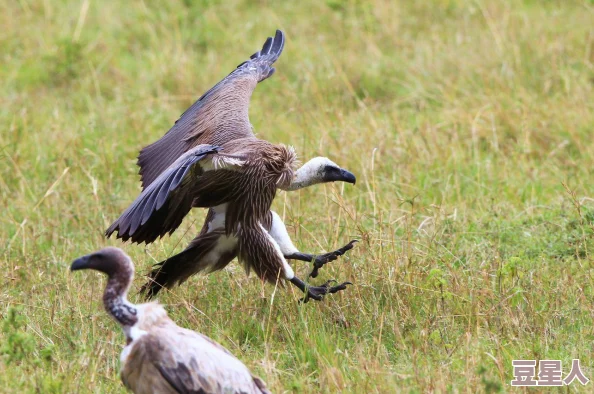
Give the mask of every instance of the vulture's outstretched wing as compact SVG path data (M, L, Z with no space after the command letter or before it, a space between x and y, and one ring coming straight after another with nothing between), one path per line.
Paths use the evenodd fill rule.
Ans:
M250 97L258 82L262 81L272 75L275 70L272 65L278 58L282 52L284 45L284 34L278 29L274 38L268 37L261 50L253 54L248 61L243 62L225 78L208 91L183 113L180 118L170 130L159 140L141 150L138 161L143 189L152 183L156 178L185 152L199 144L222 145L226 142L239 138L254 137L248 115Z

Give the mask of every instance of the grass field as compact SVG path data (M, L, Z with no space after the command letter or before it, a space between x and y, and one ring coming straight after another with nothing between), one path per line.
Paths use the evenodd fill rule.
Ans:
M140 302L136 292L151 264L180 251L196 232L204 213L196 210L173 235L146 247L104 239L102 232L140 192L135 160L139 149L164 134L185 108L254 51L279 27L287 33L287 43L274 77L259 85L251 101L251 121L261 138L294 145L303 160L323 154L358 175L358 185L324 185L278 196L273 207L282 215L297 246L308 252L332 250L355 237L361 241L348 256L326 266L318 279L351 280L355 285L321 303L298 304L299 294L291 287L276 289L244 274L238 264L208 277L197 277L160 297L176 323L204 333L229 348L278 393L509 392L513 359L561 359L566 374L572 358L579 358L586 376L594 380L594 191L592 173L594 166L594 3L590 1L337 1L223 1L120 2L1 0L0 173L2 287L0 291L0 391L50 393L125 392L117 374L124 335L104 312L100 300L105 279L94 273L72 274L67 270L72 259L107 245L121 246L135 259L138 273L131 299ZM574 381L568 392L592 390ZM305 263L294 264L301 275L310 271Z

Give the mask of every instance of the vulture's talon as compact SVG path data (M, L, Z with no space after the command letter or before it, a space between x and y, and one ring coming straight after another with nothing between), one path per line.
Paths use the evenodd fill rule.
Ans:
M329 288L328 292L331 293L335 293L339 291L344 290L347 288L347 285L354 285L352 284L354 283L346 281L348 282L344 282L339 285Z
M332 294L347 288L347 285L352 285L352 282L344 282L338 285L334 286L329 285L333 283L337 283L337 281L333 279L326 281L322 286L311 286L307 287L306 294L304 298L300 300L300 303L308 303L309 299L313 299L317 301L323 301L325 294Z
M312 279L317 277L319 273L319 269L329 262L336 260L340 256L344 255L346 252L354 247L354 243L359 242L356 240L351 240L348 244L332 252L331 252L317 256L314 261L314 267L309 275Z

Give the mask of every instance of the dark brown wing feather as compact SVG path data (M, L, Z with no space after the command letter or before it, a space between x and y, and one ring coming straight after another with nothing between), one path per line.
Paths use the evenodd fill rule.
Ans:
M250 97L258 82L262 81L271 76L275 69L271 66L278 58L282 52L284 45L284 34L278 29L273 40L269 37L260 51L253 54L249 60L242 63L231 73L202 96L189 109L185 111L171 129L159 140L141 150L138 161L143 189L149 185L167 168L186 151L199 144L210 144L221 145L231 140L239 138L253 137L248 112Z
M197 181L198 175L201 171L200 166L196 164L209 154L216 153L221 148L210 145L201 145L188 152L159 176L155 182L145 189L139 196L106 231L106 237L117 231L117 237L126 241L130 239L134 242L152 242L158 237L172 232L180 225L183 218L191 209L194 198L194 185Z
M192 371L189 367L182 363L177 363L173 369L162 365L156 365L157 369L163 378L175 389L177 393L184 394L212 394L222 392L222 388L213 381L209 379L198 371ZM199 382L199 387L195 387L197 379ZM196 361L192 359L191 361Z
M219 169L221 170L207 172L200 176L199 183L196 184L194 192L195 196L193 203L193 207L197 207L206 208L213 207L238 198L246 190L237 187L244 179L244 172L226 169Z

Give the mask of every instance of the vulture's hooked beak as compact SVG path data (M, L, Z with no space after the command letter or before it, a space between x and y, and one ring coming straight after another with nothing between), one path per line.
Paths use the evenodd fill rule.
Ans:
M73 271L84 269L88 268L89 258L88 254L79 258L73 261L70 270Z
M353 184L353 185L356 184L356 178L354 174L346 170L342 169L340 170L341 180L340 178L341 181Z
M323 172L323 182L333 182L340 181L348 183L355 184L356 182L356 178L354 174L348 171L337 166L327 165Z

